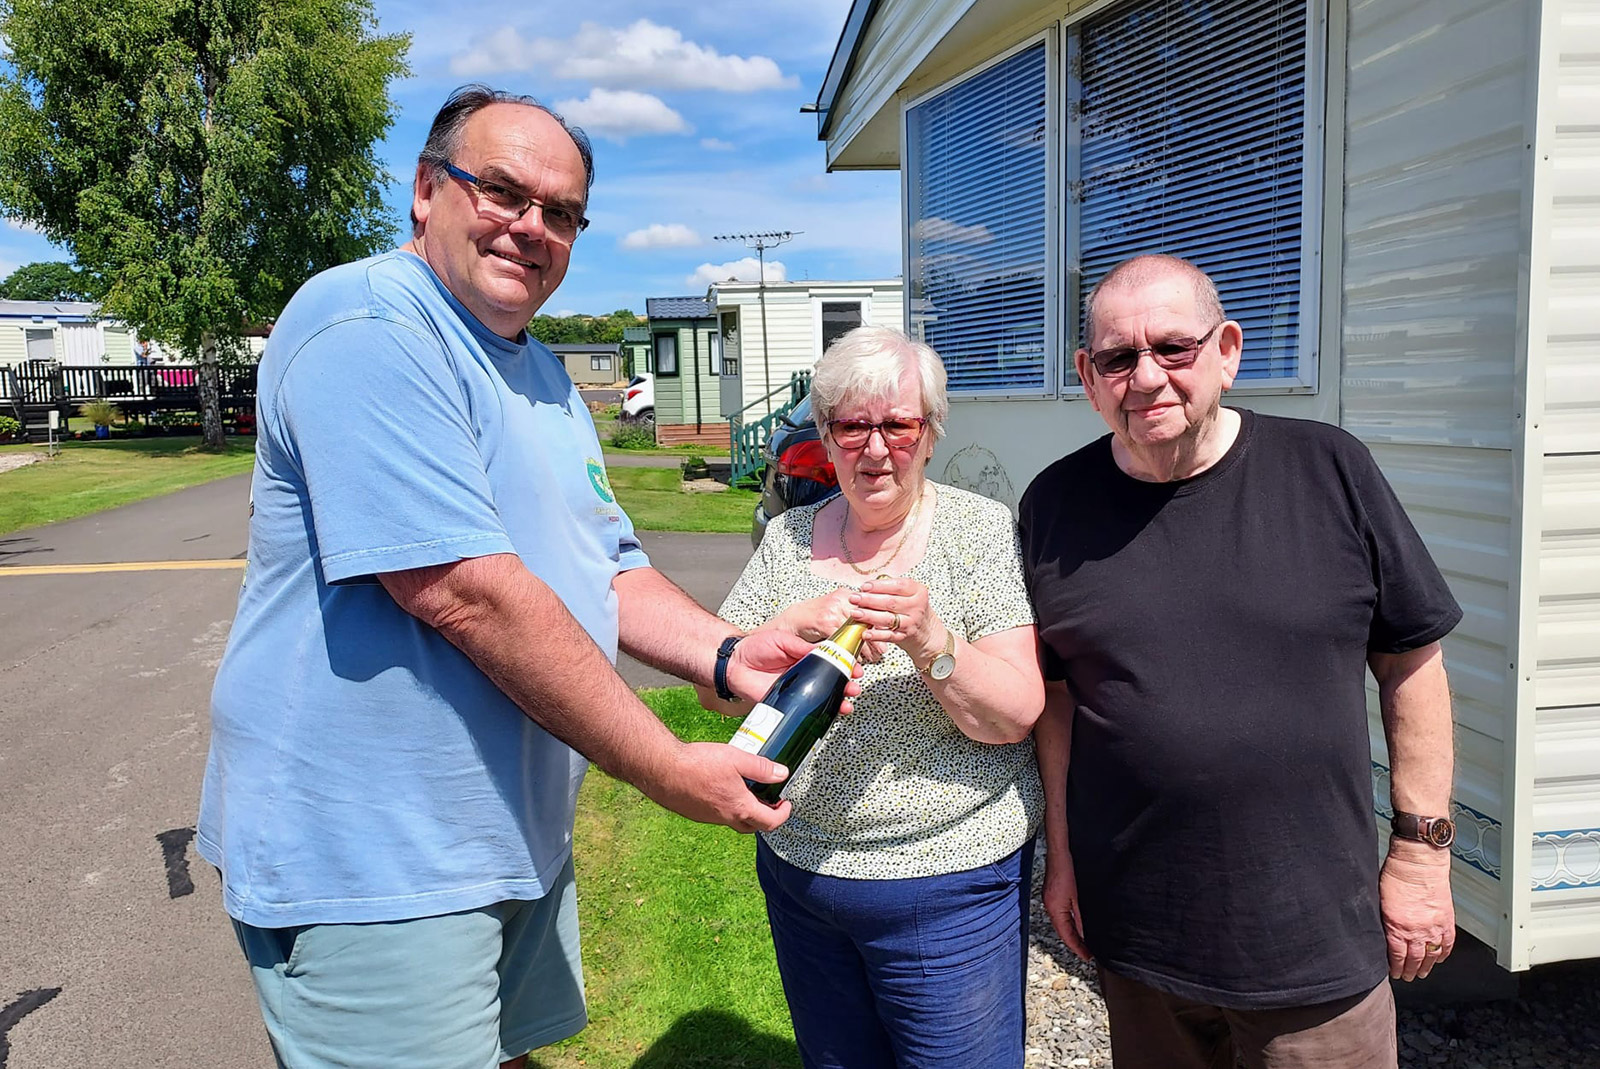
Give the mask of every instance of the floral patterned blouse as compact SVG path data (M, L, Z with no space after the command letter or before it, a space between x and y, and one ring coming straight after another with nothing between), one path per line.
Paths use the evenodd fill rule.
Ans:
M880 662L863 665L862 692L849 716L839 717L794 776L786 794L794 807L788 822L763 836L775 853L794 866L825 875L864 879L920 877L973 869L1010 855L1033 835L1044 809L1032 738L1013 744L982 743L965 736L945 713L907 653L893 645ZM1004 505L964 490L940 484L926 554L907 574L927 586L932 608L952 631L970 641L1035 621L1025 589L1015 523ZM793 604L825 595L841 584L811 572L813 523L824 503L787 510L774 521L720 610L721 617L746 631L763 624Z

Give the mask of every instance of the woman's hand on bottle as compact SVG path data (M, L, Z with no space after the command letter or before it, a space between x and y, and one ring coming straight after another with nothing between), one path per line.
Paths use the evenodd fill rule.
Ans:
M809 653L815 644L774 621L747 634L735 647L728 666L728 684L730 689L746 701L759 701L783 673ZM852 711L852 699L860 693L860 668L858 664L853 678L846 686L845 697L841 705L841 714ZM832 634L831 630L823 634L824 639Z
M927 588L919 581L906 577L879 577L865 584L850 596L852 617L870 626L864 637L868 642L886 642L900 646L918 666L925 665L943 650L947 629L931 607Z
M816 643L830 637L845 623L857 618L851 599L853 592L845 586L817 598L793 604L764 626L786 630L809 642ZM880 661L886 652L885 643L868 641L864 642L859 652L861 660L870 663Z

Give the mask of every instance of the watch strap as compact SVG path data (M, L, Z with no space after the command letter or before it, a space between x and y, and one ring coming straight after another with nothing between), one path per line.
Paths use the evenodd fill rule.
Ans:
M1440 848L1448 847L1454 840L1454 822L1447 817L1428 817L1395 809L1390 821L1392 834L1401 838L1422 842Z
M724 638L717 650L713 676L715 692L720 699L727 701L737 700L737 696L730 689L728 683L728 668L734 649L743 636L735 635Z

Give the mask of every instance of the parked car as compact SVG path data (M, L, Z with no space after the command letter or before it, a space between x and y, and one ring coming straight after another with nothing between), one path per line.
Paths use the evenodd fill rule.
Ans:
M653 427L655 421L653 382L653 375L648 372L633 376L626 386L620 412L622 419L642 422Z
M770 521L787 509L827 500L839 493L837 475L820 439L820 433L811 416L811 399L807 397L780 421L763 448L764 474L761 496L754 510L752 542L758 546Z

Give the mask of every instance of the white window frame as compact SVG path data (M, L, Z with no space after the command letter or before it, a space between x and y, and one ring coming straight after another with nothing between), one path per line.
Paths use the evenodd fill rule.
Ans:
M949 388L948 395L951 401L1037 400L1057 397L1061 354L1061 282L1064 259L1063 242L1052 239L1060 232L1062 117L1063 109L1059 35L1056 27L1049 27L1026 38L981 64L902 102L899 128L901 161L909 160L910 111L925 101L938 96L1026 50L1044 43L1046 75L1045 252L1043 386L1037 391L976 390ZM911 195L909 167L901 166L902 263L905 267L903 291L903 321L910 335L914 321L911 306L913 287L909 274L912 221L909 217Z
M810 297L812 326L812 362L822 355L822 326L823 304L855 304L859 307L862 326L871 325L871 293L843 293L841 294L814 294Z

